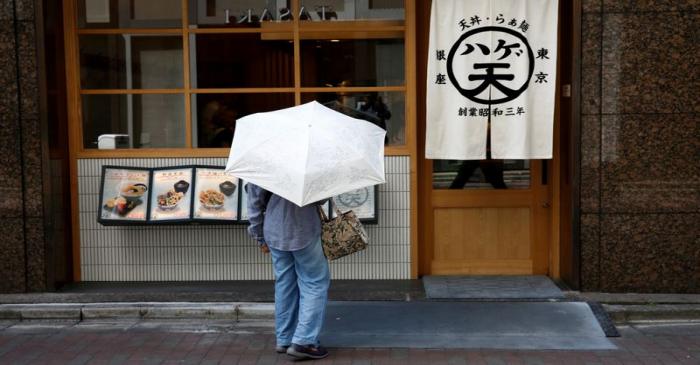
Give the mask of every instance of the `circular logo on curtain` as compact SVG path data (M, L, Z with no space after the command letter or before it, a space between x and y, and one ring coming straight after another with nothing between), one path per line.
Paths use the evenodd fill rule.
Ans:
M467 31L452 45L447 58L447 72L450 82L463 96L476 103L492 105L504 103L515 99L526 90L533 74L535 57L526 37L512 29L496 26L487 26Z

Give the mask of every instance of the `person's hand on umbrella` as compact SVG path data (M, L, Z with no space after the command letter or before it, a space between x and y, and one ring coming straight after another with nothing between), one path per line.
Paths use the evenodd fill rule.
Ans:
M260 250L265 254L269 254L270 250L267 244L266 243L262 243L260 246Z

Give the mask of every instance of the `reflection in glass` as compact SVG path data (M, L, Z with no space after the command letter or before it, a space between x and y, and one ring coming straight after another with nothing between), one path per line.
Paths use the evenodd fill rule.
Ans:
M374 124L379 126L387 131L387 137L385 143L388 145L401 145L405 144L405 98L403 92L365 92L363 93L306 93L302 94L302 102L305 103L315 100L331 108L354 118L366 120Z
M236 120L250 114L275 110L294 106L294 95L290 93L267 93L263 94L198 94L192 95L193 131L193 147L208 148L226 148L230 147L235 130L235 124Z
M500 160L489 159L485 160L433 160L433 189L527 189L530 185L530 160Z
M78 0L78 27L83 28L176 28L181 27L182 9L181 0L97 0Z
M404 57L404 39L369 39L367 40L307 40L301 42L301 73L303 86L392 86L403 85L405 80Z
M172 148L185 147L184 95L179 94L131 94L127 95L82 95L83 139L83 144L86 149L143 148Z
M267 40L261 39L267 34L199 34L191 36L191 54L196 55L192 62L192 72L193 88L256 87L293 87L294 83L293 61L293 44L286 40Z
M262 22L288 22L291 20L290 1L286 0L189 0L189 24L193 27L260 27Z
M117 35L81 35L79 40L80 50L81 84L82 89L129 89L152 88L179 88L183 86L182 45L182 36L152 36L119 34Z
M405 16L404 5L404 0L301 0L302 12L300 16L301 20L315 21L358 20L404 20Z

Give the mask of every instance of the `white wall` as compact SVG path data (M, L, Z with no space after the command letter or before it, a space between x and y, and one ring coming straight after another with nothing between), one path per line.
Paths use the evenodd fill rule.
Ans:
M205 280L271 280L273 276L269 257L260 253L256 245L247 235L244 225L105 227L97 223L100 175L102 165L114 165L152 167L195 164L225 166L226 158L174 158L169 159L83 159L78 161L81 272L83 281L172 281ZM370 239L370 247L366 250L331 263L332 277L336 279L409 279L410 275L410 170L409 157L397 156L386 156L387 183L379 187L379 224L366 226Z

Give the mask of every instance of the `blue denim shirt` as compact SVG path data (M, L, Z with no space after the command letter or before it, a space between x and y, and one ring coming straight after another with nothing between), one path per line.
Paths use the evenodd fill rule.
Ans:
M316 207L326 202L325 201L314 203L301 207L254 184L248 183L246 187L248 196L247 204L249 221L248 233L260 244L266 243L271 248L284 251L296 251L304 248L309 244L315 242L320 238L321 230L321 221Z

